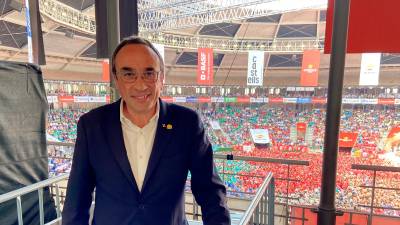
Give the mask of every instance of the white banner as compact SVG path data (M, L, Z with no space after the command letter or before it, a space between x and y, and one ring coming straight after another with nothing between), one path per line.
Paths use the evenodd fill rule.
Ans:
M250 86L262 86L263 84L264 56L264 52L262 51L249 51L248 54L248 66L247 81L247 85Z
M165 50L164 45L160 44L152 43L153 45L157 50L160 54L165 64ZM166 81L166 77L164 72L163 82L165 83ZM165 71L165 68L164 69Z
M360 80L359 85L378 85L379 83L379 73L380 69L381 53L363 53L362 56L361 65L360 76Z
M106 96L89 96L88 99L89 102L100 103L105 103L106 101Z
M223 104L224 100L224 97L211 97L211 102L222 102Z
M374 105L378 104L378 99L361 99L361 104L370 104Z
M165 62L165 55L164 57L165 52L164 45L160 44L153 43L154 48L155 47L162 57Z
M210 120L210 124L213 130L221 130L221 127L218 121L213 121L215 120L211 121Z
M357 98L344 98L342 101L343 104L359 104L361 103L361 99Z
M283 103L297 103L297 98L283 98Z
M47 96L47 99L48 103L57 103L58 101L58 97L56 96Z
M393 104L397 105L400 105L400 99L395 99L395 103Z
M261 97L253 98L255 97L250 97L250 102L253 103L263 103L264 101L265 100Z
M173 102L183 103L186 102L186 97L173 97Z
M264 103L269 103L269 98L267 97L262 98L264 99Z
M267 129L250 129L250 132L254 143L261 144L266 144L270 143L269 133Z
M250 145L243 145L242 147L244 152L246 152L247 153L252 151L252 146Z
M77 103L89 102L89 96L74 96L74 102Z

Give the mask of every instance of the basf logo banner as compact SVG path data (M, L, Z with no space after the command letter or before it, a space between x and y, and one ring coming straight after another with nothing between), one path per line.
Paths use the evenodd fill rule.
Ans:
M261 86L263 85L263 81L264 61L264 52L262 51L249 51L248 56L248 66L247 81L247 85L250 86Z
M213 83L213 49L211 48L199 48L198 51L198 55L197 76L197 84L204 85L212 85Z

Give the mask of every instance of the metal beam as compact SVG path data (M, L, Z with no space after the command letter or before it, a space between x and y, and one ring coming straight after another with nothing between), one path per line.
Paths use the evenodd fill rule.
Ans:
M284 39L280 40L241 40L212 37L197 37L173 34L168 34L161 31L180 29L195 26L245 19L313 8L320 8L324 6L320 1L310 1L299 8L292 8L272 10L266 7L256 7L269 2L278 2L278 0L269 0L265 1L257 0L215 0L213 5L206 1L196 1L196 5L190 0L170 0L168 1L139 1L139 26L140 36L148 38L149 36L158 37L152 39L153 42L176 48L190 48L195 49L199 47L212 47L217 50L226 51L237 51L260 50L272 52L301 52L305 49L314 48L323 48L323 40ZM95 34L96 24L94 17L87 15L64 4L58 1L52 0L40 0L40 9L43 14L49 18L70 28L86 33ZM156 11L149 9L156 6ZM189 6L193 10L188 10Z

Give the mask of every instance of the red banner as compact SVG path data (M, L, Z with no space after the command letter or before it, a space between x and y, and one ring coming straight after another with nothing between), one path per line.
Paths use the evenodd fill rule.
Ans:
M283 98L269 98L269 103L283 103Z
M174 97L164 96L160 98L162 99L162 100L166 102L173 102L173 98Z
M198 102L203 103L207 103L211 102L211 97L198 97Z
M357 132L340 132L339 135L339 147L350 148L352 148L355 144L357 140L358 134Z
M300 82L301 86L318 86L318 78L320 63L320 54L319 50L305 50L303 54L301 77Z
M378 104L390 105L394 105L395 103L395 99L378 99Z
M197 84L204 85L212 85L213 83L213 49L211 48L199 48L198 51L198 55L197 76Z
M371 53L375 52L396 53L400 52L400 46L397 41L400 40L400 28L400 14L397 12L400 7L400 0L352 0L350 4L350 10L348 32L348 36L347 53ZM334 0L329 0L326 18L325 47L324 53L330 53L331 49L333 17L334 9Z
M110 75L109 62L108 60L104 60L102 63L102 81L107 82L111 81L110 80Z
M307 126L305 122L298 122L297 125L297 131L300 132L305 133L306 131Z
M313 104L318 103L323 104L327 103L327 99L325 98L312 98L312 102Z
M74 101L74 96L58 96L58 101L64 103L73 103Z
M110 103L111 99L110 95L106 95L106 102L109 103Z
M250 97L237 97L237 102L240 103L249 103L250 101Z

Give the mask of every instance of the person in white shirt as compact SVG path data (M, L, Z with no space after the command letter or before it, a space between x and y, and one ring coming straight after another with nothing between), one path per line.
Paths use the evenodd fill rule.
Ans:
M207 225L230 225L229 211L226 202L226 190L215 168L212 149L199 115L189 108L164 102L160 98L164 77L164 62L159 53L149 41L138 37L130 37L122 41L116 48L112 57L112 71L121 97L119 101L93 110L81 117L78 123L78 132L72 166L62 218L62 225L89 224L89 210L92 200L92 192L96 187L95 204L92 224L103 225L186 225L184 206L184 190L188 172L191 172L191 189L196 200L201 207L203 223Z

